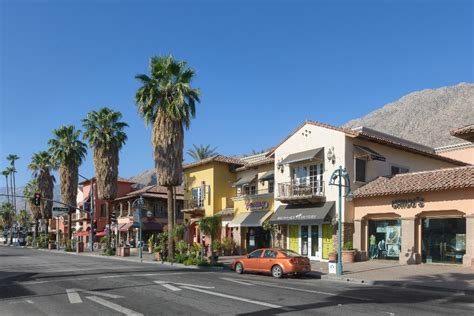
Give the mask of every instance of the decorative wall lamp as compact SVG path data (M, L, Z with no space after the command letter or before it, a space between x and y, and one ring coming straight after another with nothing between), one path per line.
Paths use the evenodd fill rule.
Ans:
M284 171L284 166L281 162L284 160L281 158L280 158L278 163L277 164L277 168L282 174Z
M334 151L334 147L333 147L329 149L327 154L327 158L330 163L331 161L333 165L334 164L336 160L336 157Z

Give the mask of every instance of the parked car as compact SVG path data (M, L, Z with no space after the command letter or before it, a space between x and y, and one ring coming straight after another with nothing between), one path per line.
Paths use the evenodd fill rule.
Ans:
M310 262L308 258L300 255L292 250L276 248L262 248L254 251L245 257L238 258L234 259L231 266L233 270L240 274L247 272L252 272L271 273L272 276L276 278L280 278L284 275L291 274L304 274L310 272L311 270Z

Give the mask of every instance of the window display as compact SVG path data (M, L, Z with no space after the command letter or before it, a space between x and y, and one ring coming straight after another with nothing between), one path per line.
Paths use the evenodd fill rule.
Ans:
M401 238L401 233L400 220L369 220L369 234L368 238L369 248L369 259L393 259L398 260L400 254Z

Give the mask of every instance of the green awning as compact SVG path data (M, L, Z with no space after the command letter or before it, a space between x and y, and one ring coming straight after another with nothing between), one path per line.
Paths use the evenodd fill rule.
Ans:
M274 179L274 171L272 170L270 171L268 171L262 175L259 179L261 181L269 181Z
M283 205L279 206L269 221L270 224L304 224L319 223L326 220L329 220L331 216L335 216L334 215L335 202L331 201L332 202L326 202L304 205Z
M386 161L386 158L380 154L373 150L367 147L358 145L354 145L354 152L356 157L364 157L369 159L370 160Z
M288 164L303 161L310 160L314 159L316 155L323 151L323 147L319 148L318 148L305 151L292 154L289 155L284 159L279 163L281 164Z
M256 172L254 173L245 175L238 179L237 182L234 183L234 186L239 186L246 185L254 181L257 177L257 173Z

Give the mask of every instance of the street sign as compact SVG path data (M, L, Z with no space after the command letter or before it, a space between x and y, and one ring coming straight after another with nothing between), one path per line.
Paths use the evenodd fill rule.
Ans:
M69 210L69 208L65 207L53 207L52 210L55 211L68 212Z

